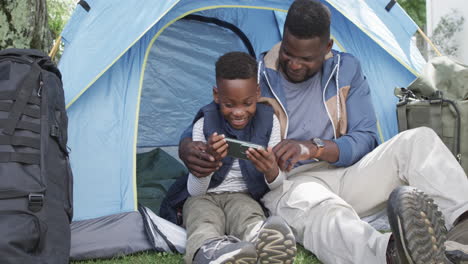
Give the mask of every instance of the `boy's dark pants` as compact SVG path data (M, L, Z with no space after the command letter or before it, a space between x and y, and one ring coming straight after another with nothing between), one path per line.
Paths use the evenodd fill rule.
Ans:
M195 253L203 244L208 239L227 235L231 235L245 241L252 238L252 232L254 228L257 229L265 219L264 213L259 203L246 193L233 193L211 194L209 193L204 195L188 198L183 207L183 221L187 231L187 244L186 249L185 262L191 264Z

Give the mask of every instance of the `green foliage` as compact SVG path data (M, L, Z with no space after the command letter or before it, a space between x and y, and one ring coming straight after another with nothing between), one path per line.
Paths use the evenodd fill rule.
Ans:
M60 35L74 8L75 4L73 0L47 0L48 20L49 27L52 33L52 37L55 39Z
M441 53L445 55L452 56L456 56L458 49L458 43L453 40L454 35L462 30L462 26L464 22L464 18L457 9L452 9L450 13L440 18L439 22L433 31L431 38L434 44L439 48ZM436 54L432 54L433 56Z
M400 5L416 23L420 28L424 29L426 24L426 0L399 0L398 2Z

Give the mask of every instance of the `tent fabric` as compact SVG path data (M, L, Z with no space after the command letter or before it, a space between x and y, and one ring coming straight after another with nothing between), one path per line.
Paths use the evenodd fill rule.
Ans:
M185 175L189 172L184 165L160 148L156 148L151 151L137 154L137 196L139 204L147 207L154 212L159 212L160 206L167 192L176 179Z
M147 239L147 235L144 227L142 215L138 212L128 212L118 214L105 216L94 219L72 222L71 227L71 243L70 260L74 261L91 259L96 258L110 258L154 249L154 245Z
M146 231L154 248L160 248L159 250L164 252L168 252L184 254L186 249L186 244L187 240L186 236L186 230L180 226L176 225L169 221L158 216L152 211L145 207L140 207L140 211L142 215L146 222Z
M184 229L156 215L149 209L141 205L138 212L128 212L105 216L93 219L72 222L71 227L71 246L70 259L74 261L85 260L99 258L112 258L144 251L156 250L162 252L184 253L186 245L186 233Z
M288 0L254 0L250 1L216 0L193 1L187 0L152 1L148 0L129 0L115 4L111 1L86 0L91 8L88 13L79 5L62 34L66 46L58 68L62 72L69 117L69 145L71 149L71 163L75 178L75 221L137 210L136 181L136 147L176 146L178 137L198 107L210 100L214 71L213 62L217 56L228 50L242 50L245 46L226 29L206 30L214 25L178 20L191 13L220 19L236 26L249 38L257 56L268 49L281 39L285 13L292 1ZM324 2L332 12L332 35L338 48L353 54L361 61L363 70L369 81L383 141L397 133L393 89L397 86L405 86L413 80L422 67L423 59L410 39L417 27L397 4L390 12L385 11L386 0L329 0ZM184 46L183 41L195 40L200 35L199 42ZM232 41L222 42L225 37L233 37Z

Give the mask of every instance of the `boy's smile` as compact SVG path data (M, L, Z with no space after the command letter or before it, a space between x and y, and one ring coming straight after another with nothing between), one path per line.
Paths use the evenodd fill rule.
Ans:
M220 111L223 116L230 124L234 129L242 129L245 127L255 114L257 100L260 96L260 91L255 77L247 79L238 79L230 80L221 78L217 80L217 87L212 88L215 102L220 105Z

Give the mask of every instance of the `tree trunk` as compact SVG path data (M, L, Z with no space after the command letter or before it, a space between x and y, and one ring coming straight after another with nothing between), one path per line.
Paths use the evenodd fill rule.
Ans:
M48 26L47 15L46 0L0 0L0 49L11 48L33 48L48 52L52 44L51 34Z

